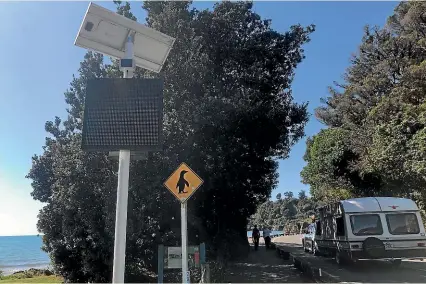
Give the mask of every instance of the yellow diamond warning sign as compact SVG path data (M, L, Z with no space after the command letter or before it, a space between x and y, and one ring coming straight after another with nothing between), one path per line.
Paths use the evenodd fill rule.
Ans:
M164 183L165 187L177 197L177 199L183 202L187 201L198 188L203 184L203 180L191 169L183 162Z

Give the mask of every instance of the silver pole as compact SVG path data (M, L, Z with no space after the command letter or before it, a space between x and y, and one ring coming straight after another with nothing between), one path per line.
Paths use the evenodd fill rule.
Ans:
M187 277L188 269L188 263L187 242L187 203L186 201L181 203L181 226L182 246L182 283L188 283Z
M119 157L118 183L117 192L116 216L115 227L114 251L113 270L113 276L112 283L124 283L125 265L126 241L127 216L128 198L129 175L130 159L130 150L119 150ZM125 54L125 59L133 59L133 38L129 36L125 46L126 51ZM123 78L133 78L133 70L129 69L125 69L123 72Z

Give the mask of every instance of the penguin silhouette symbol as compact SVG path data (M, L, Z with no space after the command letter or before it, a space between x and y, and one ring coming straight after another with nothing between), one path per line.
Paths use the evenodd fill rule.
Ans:
M187 186L189 187L189 182L185 179L184 175L189 171L183 170L180 173L180 177L177 183L176 188L178 188L179 189L178 194L186 193L188 192L184 191L186 185Z

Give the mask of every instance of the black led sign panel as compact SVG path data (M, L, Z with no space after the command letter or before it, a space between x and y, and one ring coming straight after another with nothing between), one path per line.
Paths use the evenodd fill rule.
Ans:
M127 79L121 78L115 79L103 78L89 80L87 84L84 115L82 139L82 149L86 151L116 151L121 150L144 151L160 151L162 147L163 100L163 81L160 79Z

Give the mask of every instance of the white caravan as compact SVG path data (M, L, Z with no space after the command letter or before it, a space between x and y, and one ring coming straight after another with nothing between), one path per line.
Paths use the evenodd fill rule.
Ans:
M426 241L425 230L418 207L412 200L403 198L383 197L368 197L366 198L358 198L340 201L320 208L316 217L315 242L317 252L324 254L330 254L334 256L337 263L350 262L365 259L383 259L390 260L398 266L403 258L426 258Z

